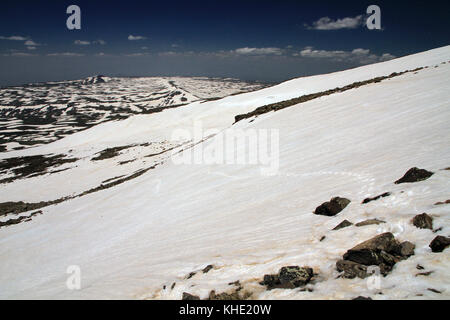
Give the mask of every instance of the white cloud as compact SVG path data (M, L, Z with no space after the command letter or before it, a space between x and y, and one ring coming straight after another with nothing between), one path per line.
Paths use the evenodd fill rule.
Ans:
M365 49L357 48L359 49L354 49L352 52L352 54L357 54L366 55L370 53L370 50L369 49Z
M36 54L27 53L23 52L11 52L13 53L3 54L3 56L23 57L27 57L36 56Z
M147 38L143 36L139 36L129 35L128 38L128 40L132 41L141 40L147 39Z
M107 42L101 39L93 41L93 44L98 44L103 45L107 44L105 43Z
M90 41L76 40L74 42L75 45L89 45L91 44Z
M66 52L62 53L50 53L46 55L49 56L56 56L69 57L73 57L84 56L84 54L69 52Z
M21 41L25 41L29 39L27 37L17 36L11 36L7 37L3 36L0 36L0 39L3 40Z
M326 59L337 61L355 62L362 64L373 63L390 60L395 58L395 56L388 53L386 53L380 56L375 54L372 54L369 49L358 48L351 51L333 50L316 50L311 47L307 47L298 53L294 54L294 56L300 56L305 58Z
M28 46L27 49L30 50L36 50L36 47L32 46Z
M91 41L80 40L76 40L75 39L74 44L79 45L87 46L88 45L94 44L94 45L98 44L101 45L105 45L106 43L106 41L99 39L100 40L95 40L91 42Z
M364 21L363 20L363 15L358 16L353 18L352 17L348 17L341 19L334 20L328 17L323 17L313 23L312 26L305 24L305 27L312 30L328 30L351 29L355 29L363 25Z
M397 58L393 55L388 53L384 53L381 57L380 60L382 61L386 61L391 60Z
M25 41L24 45L27 46L35 46L33 47L38 46L41 45L37 43L32 40L28 40L26 41Z
M132 53L128 54L125 54L125 56L130 57L138 57L145 56L148 54L146 53Z
M283 52L283 50L279 48L272 47L262 48L252 48L246 47L242 48L238 48L233 52L239 55L281 55Z

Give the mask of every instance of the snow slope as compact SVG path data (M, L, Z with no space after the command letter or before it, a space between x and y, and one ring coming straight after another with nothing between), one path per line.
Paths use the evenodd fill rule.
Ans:
M124 298L179 299L184 291L206 297L211 289L220 292L230 288L229 283L238 280L258 299L347 299L362 295L378 299L441 299L450 297L450 252L432 253L428 245L436 235L450 235L449 205L432 205L449 198L450 170L441 170L450 166L449 136L450 102L450 46L390 61L327 75L295 79L270 88L204 103L195 103L156 114L134 116L122 121L103 123L55 142L34 148L0 154L1 158L50 153L68 153L81 158L78 171L70 170L59 173L59 182L46 176L20 180L2 187L1 201L33 201L48 200L72 193L91 184L94 178L89 173L98 170L117 172L117 160L106 161L93 168L88 157L104 148L149 142L179 143L172 138L175 129L194 131L194 121L201 121L203 129L279 130L279 168L274 176L262 175L258 165L174 164L168 153L161 159L164 163L137 178L115 187L47 207L32 221L0 229L0 298ZM385 231L392 231L398 239L416 243L416 254L408 260L398 263L391 274L381 280L380 288L375 291L369 288L365 279L338 279L335 264L345 251L362 241ZM312 101L233 124L235 115L245 113L263 105L424 66L429 68ZM276 272L285 265L309 265L319 274L320 279L311 292L279 289L268 291L258 284L264 274ZM334 196L350 198L353 202L336 217L315 216L311 211ZM416 184L398 185L392 183L414 166L436 172L430 179ZM433 215L436 228L443 227L436 233L415 228L410 222L411 218L423 212ZM82 275L82 290L68 290L66 268L72 265L80 266ZM330 231L345 218L355 223L370 218L385 220L386 224ZM364 205L359 204L364 198L389 191L392 196ZM216 266L212 271L186 279L186 275L210 264ZM433 274L416 277L418 263ZM192 148L203 149L215 141L211 138ZM194 137L181 142L200 142L204 137ZM442 294L433 293L429 288L440 290ZM133 170L144 164L137 161Z

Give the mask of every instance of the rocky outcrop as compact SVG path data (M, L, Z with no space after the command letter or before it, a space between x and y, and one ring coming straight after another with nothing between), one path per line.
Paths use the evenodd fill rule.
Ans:
M438 236L430 243L429 247L431 248L432 252L434 252L436 253L444 251L450 244L450 238L448 237L442 236Z
M313 269L308 267L289 266L281 268L278 274L272 275L265 275L263 281L259 283L266 286L268 290L279 288L286 289L293 289L299 287L304 286L310 282L314 275Z
M333 198L329 201L324 203L315 209L314 214L319 215L330 216L334 216L341 212L343 210L349 205L351 201L349 199L338 197L334 197L336 198Z
M428 229L433 230L433 218L425 213L424 213L414 217L412 220L412 224L418 228L423 229Z
M346 252L343 257L343 260L339 260L336 264L337 270L342 273L343 278L353 278L357 277L362 278L369 276L368 271L368 266L378 266L382 275L388 274L396 263L409 257L414 254L415 245L407 241L400 243L397 241L392 233L384 233L361 243Z
M412 183L426 180L431 177L434 173L426 170L424 169L420 169L416 167L414 167L407 171L403 177L396 181L395 180L395 184L410 183Z

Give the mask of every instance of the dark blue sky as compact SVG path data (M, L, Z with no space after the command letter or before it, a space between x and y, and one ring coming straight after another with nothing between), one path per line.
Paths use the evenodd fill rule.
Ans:
M31 82L82 78L96 74L116 76L198 75L241 78L247 80L280 81L295 77L339 70L384 60L450 44L449 21L450 3L446 1L271 1L258 0L224 1L101 1L44 1L1 0L0 27L0 86ZM366 29L365 20L366 8L375 3L381 8L381 31ZM81 30L68 30L66 9L71 3L81 7Z

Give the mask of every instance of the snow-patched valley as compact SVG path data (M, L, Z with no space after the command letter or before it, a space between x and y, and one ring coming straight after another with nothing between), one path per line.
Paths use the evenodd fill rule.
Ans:
M126 119L103 122L36 147L0 153L0 223L23 217L20 223L0 227L0 298L81 298L180 299L185 292L207 299L211 292L232 292L237 286L251 299L349 299L362 296L378 299L441 299L450 297L450 251L432 252L428 244L437 236L449 237L450 233L450 181L450 126L450 46L414 55L341 72L292 80L264 89L211 101L206 98L221 97L208 86L185 105L155 113L130 115ZM373 287L366 279L342 277L335 265L348 250L365 240L390 231L399 242L409 241L415 245L414 254L396 263L392 270ZM222 163L210 161L219 137L226 131L276 133L269 154L274 156L269 163ZM275 274L284 266L308 266L314 270L314 281L300 288L277 288L269 290L261 282L266 274ZM381 81L375 81L236 122L234 116L252 111L259 107L395 74ZM348 198L351 203L335 216L323 216L312 213L319 205L337 196ZM432 177L413 183L394 184L413 166L433 172ZM68 266L79 266L81 273L81 290L69 290L66 285ZM433 218L433 229L418 229L410 220L424 212ZM333 229L345 219L354 223L376 218L384 223ZM127 99L148 99L151 90L133 87L132 94L125 89ZM187 160L195 153L204 155L203 161L179 163L173 159L185 155ZM224 145L224 155L235 151L251 158L251 149L234 150L235 145ZM178 89L187 92L198 83L186 81ZM388 196L363 204L363 200L387 192ZM109 94L98 91L97 99L106 99ZM269 174L261 169L268 164L272 169ZM187 133L182 137L173 133L181 131ZM197 134L200 125L203 134Z

